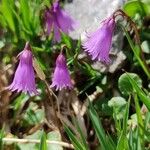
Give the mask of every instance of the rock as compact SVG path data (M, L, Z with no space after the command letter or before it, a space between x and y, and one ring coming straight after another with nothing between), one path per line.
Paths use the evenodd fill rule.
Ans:
M85 35L85 32L89 32L94 31L97 29L100 24L101 21L106 18L112 15L112 13L123 5L124 1L124 0L78 0L72 0L72 2L70 3L65 3L64 9L75 19L79 22L79 26L74 32L70 33L70 35L73 39L77 39L81 38L81 40L84 39ZM119 30L121 29L116 29L115 34L113 38L113 42L112 47L110 54L111 59L112 61L110 65L106 65L101 63L102 62L93 62L92 66L95 70L96 69L100 70L100 72L109 72L113 73L122 64L126 57L121 50L122 50L123 39L123 35L122 31Z
M86 31L94 31L99 25L101 21L107 17L109 17L114 11L122 6L123 2L123 0L86 0L72 0L71 4L66 2L64 8L71 16L79 22L79 27L75 31L70 34L73 39L77 39L80 38L81 34Z

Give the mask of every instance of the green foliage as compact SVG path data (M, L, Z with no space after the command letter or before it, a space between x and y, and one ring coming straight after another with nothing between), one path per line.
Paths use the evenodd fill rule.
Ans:
M137 83L139 87L142 87L142 81L138 75L134 73L129 73L127 74L125 73L123 74L119 77L118 84L120 90L122 94L126 95L130 95L133 91L134 93L134 90L131 83L130 82L128 78L129 75L130 77L131 78Z
M47 139L49 140L56 141L60 142L59 141L61 142L62 141L60 133L57 131L52 131L47 134ZM48 149L49 150L57 150L55 149L59 150L63 150L63 147L61 145L55 144L49 144L47 145Z
M102 150L109 149L113 149L120 150L124 149L125 150L130 150L143 149L144 143L148 140L144 138L147 134L146 135L148 124L147 122L150 118L148 117L149 111L147 114L146 119L144 124L143 120L143 116L141 112L140 107L138 100L138 96L139 97L144 104L149 108L149 99L141 89L142 85L142 81L139 77L139 76L133 73L123 73L125 74L121 75L118 81L118 85L122 93L127 96L127 95L131 95L136 92L137 96L133 95L134 96L136 113L135 116L136 117L130 127L128 126L129 124L130 119L127 118L129 118L130 98L128 103L124 98L120 97L114 97L108 102L108 106L113 108L113 117L115 121L115 125L117 132L117 140L118 141L114 142L109 134L106 134L104 130L98 115L93 106L90 102L89 105L88 113L94 128L98 139L99 139L100 146ZM138 126L132 129L132 125ZM144 126L145 122L147 124ZM130 117L133 119L133 116ZM77 139L75 136L74 139L75 137L77 141Z
M122 127L123 125L121 133L119 137L116 150L120 150L124 149L125 150L129 149L128 146L127 131L127 124L129 113L129 111L130 101L129 101L126 106L126 107L123 120L123 124Z
M15 118L16 114L20 112L26 102L28 101L29 97L28 95L22 93L21 95L16 98L13 102L11 106L13 108L14 112L14 116Z
M126 13L130 16L133 17L138 13L143 15L147 15L150 14L150 8L149 10L150 6L150 5L149 5L145 3L140 0L131 0L129 1L125 4L123 8Z
M80 135L80 139L86 150L89 150L88 143L87 143L85 135L83 133L81 128L80 127L79 123L75 118L74 120L75 124L78 131Z
M146 105L149 110L150 110L150 100L149 102L150 97L145 94L147 93L144 93L144 92L138 85L136 81L132 78L131 77L127 72L128 79L132 86L135 91L142 102Z
M8 120L4 120L10 128L6 129L11 132L15 138L23 138L40 140L40 143L14 143L18 150L63 150L63 146L56 144L50 144L45 141L49 140L61 142L62 141L61 134L57 131L49 132L49 128L45 121L48 114L44 108L43 110L45 99L49 98L44 84L40 79L50 81L50 74L52 74L55 63L55 58L65 44L66 48L63 51L67 58L67 64L72 76L72 78L74 85L80 104L81 104L87 101L86 93L88 93L90 101L87 107L87 113L84 114L83 118L89 137L86 138L77 120L75 119L70 119L72 114L72 109L68 114L68 106L72 105L72 101L66 104L64 99L61 110L65 114L67 114L70 122L73 122L78 133L77 136L66 124L64 129L76 150L89 150L91 142L95 147L95 149L108 150L147 150L150 142L150 85L149 81L150 77L150 70L145 64L150 64L150 33L149 24L150 4L150 0L129 0L123 7L124 11L132 18L140 32L140 36L142 51L140 48L140 44L134 41L135 39L130 34L128 31L128 26L122 28L127 38L124 42L123 47L127 56L126 62L124 62L124 67L127 72L119 75L119 80L118 77L119 68L113 73L107 73L107 69L104 73L94 69L89 60L79 55L82 51L81 44L81 39L75 40L71 39L68 35L61 33L61 43L54 43L52 40L53 35L48 36L44 34L43 13L45 7L50 7L52 0L1 0L0 5L0 23L2 34L0 34L0 57L2 61L0 64L0 70L3 65L6 70L2 68L3 69L0 78L0 84L1 82L1 76L6 73L12 75L13 69L15 68L14 64L10 66L11 69L7 72L10 64L8 63L14 62L16 54L23 49L24 44L26 41L30 41L35 59L34 60L35 69L36 73L39 78L36 78L37 82L37 87L41 94L38 96L29 97L27 94L13 93L9 100L8 111L6 114ZM4 129L0 129L0 150L12 144L4 143L3 138L8 136L4 134ZM38 130L34 131L31 135L28 135L33 128L39 125L41 125L45 132ZM94 141L91 141L91 132L93 137ZM50 106L47 111L51 113ZM145 56L145 62L141 54ZM73 91L67 91L69 94ZM63 138L67 135L64 133ZM10 82L11 78L6 82ZM62 95L58 91L58 95ZM69 143L68 137L66 140Z
M111 137L106 135L101 123L101 122L97 113L91 103L89 101L89 107L88 112L94 128L96 133L99 140L99 142L101 145L101 149L104 150L108 150L108 149L110 150L114 150L115 148L115 144L111 138Z
M47 150L46 136L45 132L43 131L41 138L39 149L40 150Z
M24 115L23 122L23 124L24 126L33 125L40 123L44 120L45 115L44 114L44 110L38 108L37 104L32 102L31 102L29 106Z
M69 137L72 143L75 148L75 150L86 150L86 148L83 143L78 140L78 136L77 138L70 129L65 125L65 130Z
M41 8L40 6L41 2L36 0L32 1L18 0L15 4L13 0L2 0L0 9L1 19L2 19L1 24L3 27L11 31L12 37L13 42L18 43L20 39L22 39L26 41L33 40L41 30L40 23L40 14ZM32 6L32 10L31 8L30 6Z
M0 150L3 150L3 141L4 133L4 129L3 127L0 131Z
M126 103L126 100L122 97L113 97L110 101L109 99L108 106L112 108L113 108L113 112L116 114L114 114L117 120L120 119L124 118L125 109L127 101Z

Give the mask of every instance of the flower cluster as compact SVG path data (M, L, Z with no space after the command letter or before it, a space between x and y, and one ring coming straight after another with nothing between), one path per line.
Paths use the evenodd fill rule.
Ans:
M38 94L35 83L35 77L34 70L32 62L33 57L29 43L27 42L23 51L18 55L19 57L19 64L15 73L13 81L9 87L8 88L9 90L14 91L20 92L21 91L25 93L29 93L30 95L34 94ZM52 80L51 88L52 87L56 87L56 90L60 90L64 88L69 88L70 90L73 86L71 82L71 80L64 55L61 52L57 58L56 62L56 66Z
M87 53L91 56L92 60L96 60L108 63L110 62L109 53L111 47L112 39L113 34L115 26L115 21L114 17L110 17L102 22L100 28L99 28L94 32L87 35L87 38L85 42L82 43L83 47ZM19 57L19 64L15 73L13 81L9 87L7 88L11 90L11 91L15 91L20 92L20 91L31 94L38 94L36 87L35 80L35 75L33 65L32 63L33 59L31 48L28 42L27 42L23 51L18 55ZM54 41L55 41L59 42L61 38L61 32L63 32L67 34L75 28L76 22L63 10L61 8L58 1L56 1L51 7L45 11L45 26L48 34L52 33L53 31L54 37ZM69 89L73 88L73 86L71 82L71 78L67 66L66 60L63 54L61 53L57 56L56 63L56 67L55 67L52 79L52 83L50 87L55 87L57 91L58 90L62 90L64 88L69 88Z

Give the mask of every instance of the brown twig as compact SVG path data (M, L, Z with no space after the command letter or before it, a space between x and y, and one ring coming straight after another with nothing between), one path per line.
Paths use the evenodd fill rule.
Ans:
M23 139L9 138L3 138L2 141L4 142L8 142L23 143L40 143L40 140L34 139ZM74 149L73 145L65 142L60 141L56 141L46 140L47 144L56 144L67 148Z
M52 99L52 94L56 96L57 97L50 88L46 80L44 80L44 82L46 86L48 94L49 99L52 106L52 109L55 116L56 116L55 121L56 124L59 130L59 118L57 116L57 111L55 109L54 103ZM58 101L58 99L56 100ZM58 103L59 102L57 102L57 103ZM60 112L59 111L59 113L60 113Z
M46 77L43 71L38 63L38 62L34 56L33 61L33 66L36 72L38 77L45 83L48 94L49 100L52 107L53 115L57 116L56 117L54 117L55 121L55 122L57 125L58 128L59 126L58 127L59 123L59 118L58 120L56 109L55 111L55 107L52 96L54 96L54 97L56 100L57 101L58 113L60 113L60 111L59 102L57 97L50 87L47 81L46 82Z

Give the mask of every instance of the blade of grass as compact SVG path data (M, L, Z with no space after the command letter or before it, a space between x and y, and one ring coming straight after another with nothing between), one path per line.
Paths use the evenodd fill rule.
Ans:
M117 114L114 108L113 107L113 112L114 112L113 116L115 123L115 127L117 131L117 136L119 137L121 133L121 120L119 120L121 119L117 120Z
M12 11L11 7L13 7L13 4L11 0L2 0L1 3L1 11L3 15L4 16L7 23L10 29L14 32L15 32L15 25Z
M112 139L110 142L110 138L107 137L103 128L100 120L98 115L90 101L89 99L89 106L88 113L92 122L92 124L96 132L97 137L101 145L101 149L104 150L109 150L107 149L112 150L116 149L115 148L113 144L112 146Z
M108 138L110 145L111 148L109 149L115 149L116 147L116 145L112 138L108 133L107 136L108 134Z
M87 150L89 150L88 143L87 145L86 139L81 129L78 121L76 121L78 120L74 118L74 121L78 131L80 135L81 140L84 145L86 149Z
M3 150L3 143L4 131L4 126L0 131L0 150Z
M140 146L143 150L144 148L144 132L143 128L144 130L144 125L142 117L141 110L139 105L139 101L137 95L138 94L134 94L133 98L134 96L134 99L136 112L138 123L138 128L139 136L138 137L140 141Z
M30 12L29 1L24 0L20 0L20 13L22 14L22 18L24 25L26 28L27 29L30 31Z
M96 132L96 134L101 145L102 149L106 149L107 145L105 138L106 136L101 123L99 119L99 117L97 113L91 103L92 102L89 102L89 106L88 113L92 122L94 128Z
M70 139L72 143L75 148L75 150L86 150L86 148L84 146L79 140L72 132L66 125L64 127L66 132Z
M123 129L120 137L119 138L116 150L128 149L129 145L128 147L127 133L127 124L129 113L130 100L130 96L129 99L129 100L127 104L126 103L126 108L125 115L123 116L125 116L123 120Z
M39 149L40 150L47 150L46 136L46 133L43 131L41 138Z
M147 112L145 116L144 123L144 128L146 131L149 127L150 117L150 112Z
M127 72L128 78L129 80L133 87L133 88L137 93L137 94L140 99L138 100L141 100L146 106L149 110L150 112L150 98L147 97L141 88L137 85L136 81L132 79L128 73Z
M131 150L133 150L133 137L132 128L131 126L129 133L129 138L128 142L129 148Z
M89 96L86 94L88 98L89 102L89 106L88 113L92 122L92 124L94 128L98 139L101 145L100 145L102 150L114 150L116 149L116 145L113 140L111 136L108 134L107 136L106 134L103 127L98 115L90 100Z
M129 34L125 28L123 27L122 26L123 30L124 31L130 46L135 56L143 70L149 79L150 79L150 71L149 71L140 57L136 49L135 48L135 47Z

